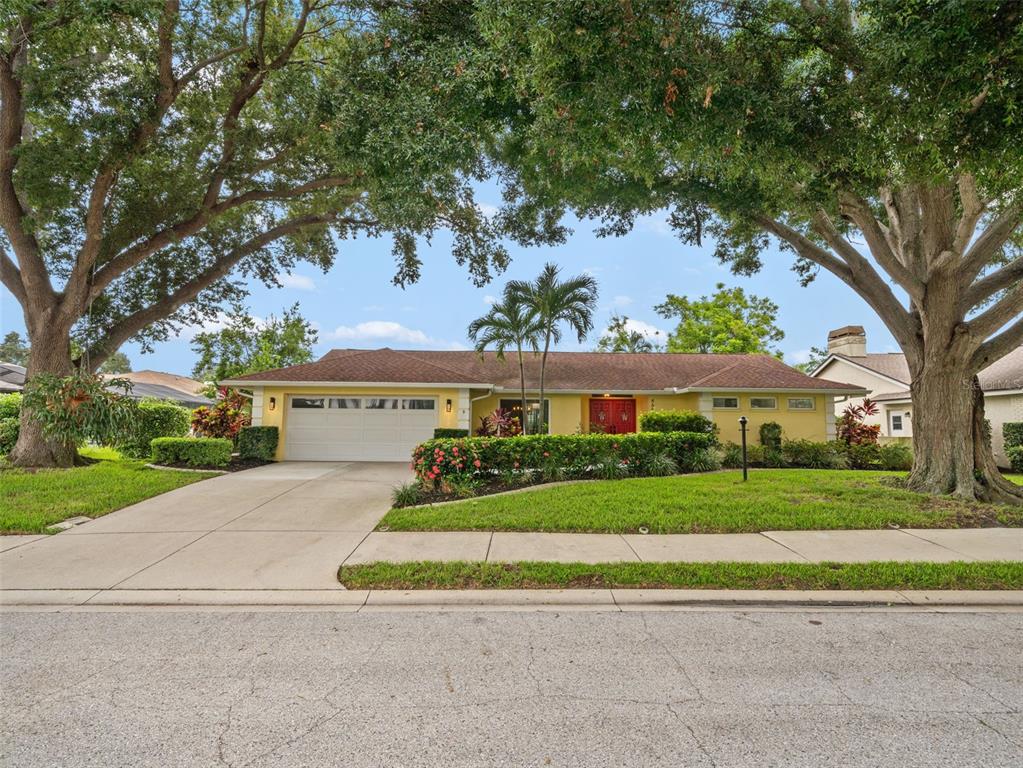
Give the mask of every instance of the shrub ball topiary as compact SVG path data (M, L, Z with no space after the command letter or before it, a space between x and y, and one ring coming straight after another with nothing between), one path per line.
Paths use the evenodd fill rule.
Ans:
M138 403L134 425L128 438L118 443L117 448L124 454L133 458L148 458L151 454L150 442L156 437L184 437L188 435L191 415L188 409L169 402L157 400L144 400Z
M1010 465L1013 471L1023 473L1023 446L1012 446L1006 450L1007 458L1009 459Z
M1005 448L1009 448L1019 446L1023 446L1023 422L1005 422L1002 427L1002 432Z
M20 414L22 399L22 395L17 392L0 395L0 419L15 418L19 418Z
M278 427L274 426L250 426L240 429L238 441L240 459L273 461L277 448L279 439Z
M782 442L782 426L776 422L764 422L759 429L759 434L760 444L766 447L776 448L781 448Z
M14 447L17 441L20 430L20 417L7 417L5 418L0 418L0 457L8 454Z
M173 465L182 463L190 466L211 467L224 467L230 462L233 444L229 438L184 438L162 437L151 440L153 463Z

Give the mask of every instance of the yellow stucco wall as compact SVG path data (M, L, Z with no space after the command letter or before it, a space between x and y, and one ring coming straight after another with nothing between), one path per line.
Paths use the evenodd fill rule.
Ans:
M278 427L279 441L275 459L282 460L285 454L286 402L289 395L304 397L314 397L320 395L372 396L377 395L385 395L435 397L439 399L439 427L458 428L458 399L459 391L455 389L437 389L378 387L339 387L325 386L316 388L306 387L291 389L284 387L263 387L262 425ZM452 399L452 412L446 412L446 399ZM270 398L275 398L277 407L270 411Z
M784 439L803 439L822 441L827 440L827 422L835 417L826 407L826 398L822 395L814 395L815 411L794 411L787 408L787 400L791 397L811 397L811 395L762 392L750 393L714 393L721 397L738 397L739 409L716 409L712 411L712 418L719 428L719 437L722 442L740 442L740 427L738 421L742 415L748 418L747 439L749 443L759 443L759 427L766 422L776 422L782 426ZM750 397L776 397L778 409L772 410L751 409Z
M766 421L775 421L782 425L784 439L826 440L827 420L833 417L823 395L814 395L815 411L792 411L787 408L787 398L806 395L758 392L754 393L715 393L720 396L739 397L739 409L712 410L712 418L719 427L720 440L736 442L740 440L738 418L743 414L749 419L748 438L752 444L759 441L759 426ZM276 458L282 460L285 452L287 401L289 395L305 396L328 395L366 396L387 395L435 397L439 400L439 427L458 428L459 389L436 389L379 387L341 387L335 386L290 388L281 387L263 387L262 410L262 425L278 427L280 437ZM552 393L547 395L551 409L551 433L556 434L570 434L589 431L589 403L592 398L591 394L566 394ZM700 395L696 393L679 395L637 395L637 416L649 410L699 410ZM480 426L480 418L498 408L501 399L518 399L514 392L494 394L472 402L470 431L474 432ZM778 408L774 410L752 410L749 401L751 396L757 397L772 396L777 398ZM452 402L452 411L446 411L446 402L450 398ZM274 410L270 410L271 397L276 400Z

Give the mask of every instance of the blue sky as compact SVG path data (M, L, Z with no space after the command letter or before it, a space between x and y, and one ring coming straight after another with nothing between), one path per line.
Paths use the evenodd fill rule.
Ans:
M750 278L734 276L713 259L711 244L700 248L684 246L674 237L660 215L641 220L630 235L620 238L596 238L588 222L573 224L574 233L564 245L550 248L510 248L513 259L507 272L485 288L476 288L450 255L450 238L441 234L422 248L424 263L422 281L403 290L390 284L394 269L388 238L342 241L339 257L328 274L301 263L291 276L282 276L283 288L271 289L253 283L249 303L253 316L264 317L298 302L305 317L316 324L320 334L317 355L335 347L466 348L466 324L487 310L488 301L499 294L506 279L532 278L547 260L560 265L566 275L590 271L600 282L599 328L603 328L613 313L625 314L648 327L670 330L670 324L652 310L669 293L695 297L713 292L716 283L722 282L774 300L779 306L778 324L786 334L780 346L788 363L801 362L811 346L826 346L827 330L848 324L865 325L870 351L897 351L892 337L870 308L843 283L823 272L809 288L801 288L791 268L792 256L773 250L765 256L765 269ZM134 343L123 347L136 370L145 368L188 374L196 360L189 343L192 331L187 330L179 337L158 345L153 354L143 355ZM21 309L5 288L0 291L0 318L3 331L25 331ZM582 346L567 338L561 350L592 349L601 333L595 330ZM481 193L480 202L486 209L490 201Z

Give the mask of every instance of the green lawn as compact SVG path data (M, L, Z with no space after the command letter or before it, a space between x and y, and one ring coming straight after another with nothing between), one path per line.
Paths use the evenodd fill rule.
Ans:
M151 497L211 476L206 474L149 469L141 462L124 459L114 449L86 448L80 453L96 462L76 468L28 471L8 468L0 469L0 533L45 533L46 526L80 515L97 517Z
M363 565L341 566L338 579L347 589L529 589L558 588L651 588L840 590L865 589L1023 589L1023 562L963 562L941 563L885 562L842 564L720 562L716 563L605 563L601 564L525 562L513 563L426 562L392 563L377 562Z
M759 532L767 530L874 529L892 526L931 528L994 525L1023 526L1023 509L967 503L913 493L881 482L882 478L899 473L789 469L785 470L754 470L745 484L739 471L652 478L589 482L469 500L453 504L391 510L379 524L393 531L438 530L568 531L628 533L647 527L651 533Z

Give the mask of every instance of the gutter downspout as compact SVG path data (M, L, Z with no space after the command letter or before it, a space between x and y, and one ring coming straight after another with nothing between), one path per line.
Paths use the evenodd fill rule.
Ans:
M472 406L476 401L484 399L493 395L495 391L495 385L490 385L489 390L484 394L474 398L471 398L469 402L470 404L470 426L469 428L470 436L472 436Z

